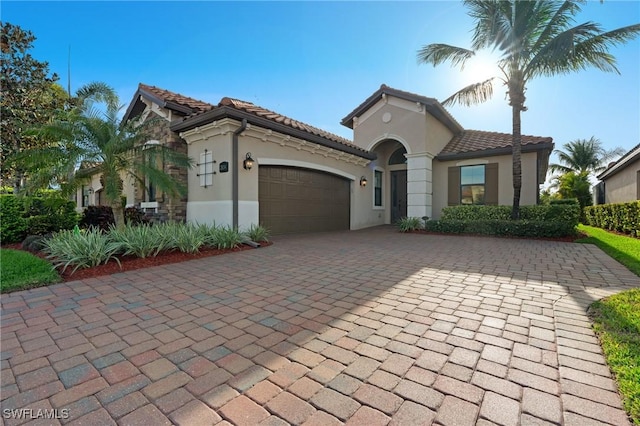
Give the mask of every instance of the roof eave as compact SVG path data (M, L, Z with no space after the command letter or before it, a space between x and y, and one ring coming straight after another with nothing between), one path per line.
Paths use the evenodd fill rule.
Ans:
M460 124L455 121L439 102L435 99L417 95L413 96L405 92L386 86L380 88L349 114L341 120L341 124L349 128L353 129L353 122L354 118L361 115L381 99L383 93L395 97L412 102L418 102L425 105L426 110L454 133L458 133L464 130Z
M302 130L293 128L283 124L240 110L227 106L221 106L214 109L183 120L173 122L170 127L173 132L181 132L201 126L222 118L231 118L239 120L246 119L248 123L302 139L303 139L331 148L370 160L374 160L378 157L373 153L367 152Z
M443 161L462 160L467 159L487 157L504 155L508 155L512 154L512 147L503 147L483 150L454 153L438 154L435 158L436 160ZM522 153L543 151L547 150L550 152L553 150L554 146L553 142L545 142L541 143L522 145Z
M640 158L640 144L630 151L629 154L622 157L613 165L604 170L603 172L596 176L598 180L602 180L608 177L612 176L625 169L627 164L632 162Z

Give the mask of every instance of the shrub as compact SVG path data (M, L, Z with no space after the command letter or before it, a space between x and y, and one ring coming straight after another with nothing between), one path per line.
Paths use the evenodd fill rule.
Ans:
M408 232L423 229L423 222L421 218L415 217L403 217L396 223L399 228L400 232Z
M206 227L189 224L172 222L154 226L162 234L166 236L163 240L170 241L170 247L175 248L185 253L197 253L202 246L206 244L208 228Z
M270 231L266 228L262 226L252 224L250 228L244 233L251 241L258 242L268 242L270 235Z
M244 237L237 228L227 226L223 227L214 227L211 227L206 238L207 244L218 249L230 249L238 247L244 242Z
M86 268L104 264L113 258L120 265L119 259L116 256L120 249L119 243L113 241L106 235L96 228L90 228L79 233L69 230L60 231L45 241L45 246L44 250L48 255L47 257L52 260L56 268L62 267L62 273L71 265L75 266L72 273L79 268Z
M536 221L524 220L512 221L514 220L433 220L426 223L426 229L430 231L457 234L474 234L504 236L531 237L545 237L550 238L571 236L576 234L575 227L565 222Z
M172 246L172 236L164 229L160 226L152 226L148 224L136 225L126 224L121 230L113 226L109 229L108 236L111 240L118 244L124 255L133 255L137 257L144 258L151 256L157 256L158 253Z
M105 231L109 230L112 225L115 225L115 221L112 209L110 206L88 206L84 211L79 225L84 228L93 227L97 227ZM145 215L143 211L135 207L129 207L124 210L125 223L132 224L146 224L150 222Z
M27 231L27 220L23 217L24 213L24 207L23 198L19 198L12 195L0 195L0 237L3 244L22 241L26 235Z
M31 197L25 197L25 207L27 219L27 233L31 235L43 235L62 230L71 229L78 224L79 215L75 210L75 202L49 195L47 198Z
M532 221L538 221L561 222L575 226L579 223L580 215L580 208L578 203L574 200L561 200L561 203L554 203L547 205L539 205L521 206L520 212L521 220ZM441 220L461 220L465 221L482 220L509 220L511 215L511 207L502 205L493 206L485 205L475 205L473 206L453 206L444 208L442 212L442 216Z
M115 222L111 207L107 206L88 206L84 211L79 225L83 228L89 228L93 227L98 228L106 232Z
M640 200L626 203L607 204L587 207L585 209L585 220L588 225L622 233L628 234L635 237L640 237Z

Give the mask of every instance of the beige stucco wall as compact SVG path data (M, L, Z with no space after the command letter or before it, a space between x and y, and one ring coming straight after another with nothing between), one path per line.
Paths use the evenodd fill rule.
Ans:
M365 149L373 149L378 143L387 139L393 139L402 143L409 154L416 153L429 153L433 156L437 155L449 141L453 135L445 126L427 112L423 107L411 102L391 97L381 100L374 105L361 116L354 119L354 143Z
M348 179L351 183L351 229L358 229L385 223L383 212L373 209L373 193L371 186L373 179L373 169L368 166L369 161L337 151L320 147L319 145L255 127L250 127L238 137L238 165L232 164L232 147L233 133L239 126L238 122L226 119L224 123L217 123L215 128L203 126L198 130L199 134L191 131L184 132L183 136L188 143L188 153L197 163L205 149L212 152L216 174L213 177L213 184L206 188L200 186L199 170L197 166L190 170L188 175L189 197L187 208L187 220L193 222L226 225L232 224L233 207L232 202L232 176L234 166L238 168L239 204L238 221L241 229L258 223L259 215L258 192L259 166L264 165L277 165L303 167L332 173ZM248 151L256 163L251 170L245 170L241 165ZM224 161L229 162L229 172L219 173L219 164ZM360 176L365 176L370 184L364 188L359 185Z
M487 157L469 160L451 161L439 161L435 160L433 163L434 182L433 201L433 218L436 219L440 218L442 209L448 206L448 167L463 166L479 164L498 163L499 190L498 197L498 201L500 205L512 205L513 201L513 190L512 159L511 155L502 155L504 156ZM520 205L532 205L536 204L538 189L536 181L537 159L537 153L522 153L522 184Z
M99 197L98 193L103 189L100 180L101 174L96 173L82 180L84 186L92 188L93 192L89 196L89 204L90 206L102 204L103 205L108 205L103 192ZM122 195L126 197L126 207L130 207L134 205L135 187L133 179L125 172L121 172L120 175L123 180L123 186ZM75 198L77 211L82 212L86 207L82 207L82 185L76 189L76 194ZM98 200L100 196L102 200Z
M640 171L640 158L635 161L627 165L623 170L604 180L605 184L605 203L623 203L638 200L638 171Z

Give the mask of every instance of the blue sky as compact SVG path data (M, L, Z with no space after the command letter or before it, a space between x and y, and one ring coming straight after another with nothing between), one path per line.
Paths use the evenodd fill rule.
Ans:
M383 84L442 100L465 85L483 79L490 61L468 67L463 73L444 65L437 68L416 63L416 52L422 45L443 42L468 48L473 24L459 1L396 2L60 2L2 1L1 19L32 31L37 38L32 54L39 60L49 61L51 71L59 74L61 84L66 88L68 52L71 46L71 90L92 81L102 81L114 87L125 104L129 103L140 81L216 104L224 95L248 101L349 138L353 137L350 130L340 125L340 120ZM611 50L616 57L621 75L591 70L565 76L534 80L528 85L527 102L529 110L522 115L524 134L552 136L558 149L567 141L595 136L608 148L619 146L628 150L640 142L640 40ZM448 108L464 128L511 133L511 115L502 87L497 87L493 100L481 106ZM640 2L634 1L593 1L585 5L576 22L597 21L607 30L640 22Z

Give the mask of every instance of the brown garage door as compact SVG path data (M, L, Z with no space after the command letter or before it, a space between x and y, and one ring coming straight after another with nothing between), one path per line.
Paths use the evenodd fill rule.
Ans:
M350 197L350 183L347 179L327 173L301 168L277 166L259 166L259 216L260 224L266 227L275 235L349 229Z

